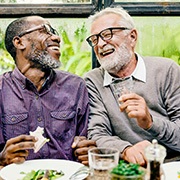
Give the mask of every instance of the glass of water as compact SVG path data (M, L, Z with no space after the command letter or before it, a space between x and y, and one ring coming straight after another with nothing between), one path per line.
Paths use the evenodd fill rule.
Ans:
M92 180L109 180L111 179L110 175L110 171L115 167L118 165L119 159L119 152L117 149L113 148L95 147L97 148L93 148L88 151L89 164L90 172L90 176Z
M119 101L118 98L119 99L121 95L130 93L134 92L133 91L134 82L131 76L130 78L122 80L118 82L113 82L115 83L111 84L112 90L114 94L115 98L116 98L119 105L120 105Z

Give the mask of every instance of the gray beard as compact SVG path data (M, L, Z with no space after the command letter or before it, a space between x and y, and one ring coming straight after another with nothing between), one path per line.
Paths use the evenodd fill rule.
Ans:
M114 52L113 56L101 59L99 59L99 63L101 64L101 68L102 67L110 73L115 74L116 74L131 61L131 59L133 52L129 51L127 48L125 43L122 43L119 48L118 48L116 52ZM113 46L109 45L110 46L112 47Z
M49 55L47 51L40 51L36 49L36 50L33 51L32 49L31 53L28 54L27 57L30 61L34 63L34 67L38 68L39 69L54 69L59 68L61 64L60 61L58 61L51 56Z

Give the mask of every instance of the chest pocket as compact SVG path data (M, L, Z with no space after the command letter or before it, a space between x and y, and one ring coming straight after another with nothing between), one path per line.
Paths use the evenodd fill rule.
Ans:
M22 114L7 115L6 114L2 120L3 124L3 129L5 136L6 140L7 139L23 134L28 134L28 123L27 121L28 113L20 113Z
M75 134L75 132L74 132L76 128L75 127L75 121L76 123L75 116L76 112L74 111L54 111L50 113L52 119L54 120L51 121L52 127L51 125L53 134L58 140L63 141L67 141L65 140L71 137L71 136Z

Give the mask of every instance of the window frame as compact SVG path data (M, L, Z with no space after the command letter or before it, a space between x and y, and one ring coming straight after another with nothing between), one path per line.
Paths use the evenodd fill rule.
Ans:
M63 3L45 4L23 4L1 3L0 6L0 17L3 18L7 18L18 17L28 15L34 15L34 14L49 18L52 17L57 17L55 18L63 17L68 18L73 16L75 18L83 18L87 17L91 14L92 14L96 11L100 10L109 6L111 7L115 7L119 5L120 5L128 11L131 15L140 16L179 16L180 14L180 3L178 2L116 2L113 0L92 0L92 3L83 3L74 4L66 3L68 4Z
M112 7L116 7L119 5L120 5L130 13L131 15L136 16L179 16L180 14L180 3L178 2L116 2L113 0L104 0L104 7L108 7L108 6Z
M0 17L3 18L16 18L24 16L33 15L39 15L44 17L45 18L73 18L83 18L87 17L91 14L98 10L99 4L100 3L95 0L92 0L92 3L84 4L86 3L71 4L67 3L67 4L62 3L46 4L15 4L9 3L11 4L5 3L1 3L0 6Z

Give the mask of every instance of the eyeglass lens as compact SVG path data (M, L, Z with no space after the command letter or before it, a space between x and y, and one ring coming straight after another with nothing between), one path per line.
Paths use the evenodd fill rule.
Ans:
M112 37L113 36L112 31L111 29L107 29L105 30L104 30L98 34L96 35L92 35L92 36L88 38L88 41L91 46L93 46L97 45L99 38L100 36L102 40L110 40Z
M58 35L58 32L53 28L49 25L45 24L44 26L47 32L47 33L51 34Z

